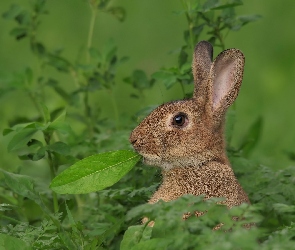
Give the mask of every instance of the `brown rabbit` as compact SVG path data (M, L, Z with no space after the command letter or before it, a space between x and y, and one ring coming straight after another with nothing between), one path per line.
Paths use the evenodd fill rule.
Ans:
M155 203L161 199L165 201L171 201L185 194L203 195L207 198L214 197L225 197L226 201L221 202L230 208L243 203L250 203L248 197L236 179L225 152L224 127L225 113L228 107L233 103L237 96L242 82L244 63L244 57L241 51L236 49L228 49L219 54L216 59L212 62L213 49L210 43L202 41L196 45L192 68L194 79L194 93L192 99L169 102L158 107L137 126L131 134L130 141L137 152L143 156L145 164L161 167L162 171L163 181L159 188L150 199L148 203Z

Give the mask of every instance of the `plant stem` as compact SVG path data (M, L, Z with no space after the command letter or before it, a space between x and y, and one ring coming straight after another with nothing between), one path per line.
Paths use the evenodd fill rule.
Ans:
M95 23L97 12L97 2L95 1L90 1L91 12L91 16L90 20L88 36L87 40L86 53L86 63L88 64L90 61L90 55L89 51L92 45L92 41L93 37ZM89 130L90 136L91 138L93 135L93 126L91 114L91 108L89 104L89 93L88 86L89 84L87 80L86 81L85 85L86 87L84 94L84 104L85 114L88 121Z
M182 4L183 6L186 10L186 12L185 13L188 24L189 35L190 39L190 46L193 54L194 50L194 45L193 30L192 31L194 24L193 26L192 20L190 16L191 7L190 4L185 2L185 0L182 0Z
M71 75L76 86L78 89L80 87L79 80L77 72L74 68L71 67L70 70Z
M180 81L180 85L183 93L184 98L185 96L185 92L183 84L180 80L179 83Z
M84 106L85 114L87 121L89 129L89 134L91 138L92 138L94 131L92 119L92 115L91 108L89 104L89 94L88 90L89 89L85 90L83 102L84 102Z
M37 101L34 95L29 91L28 90L28 94L33 104L40 115L42 118L43 113L39 106Z
M88 64L90 60L89 49L91 48L93 36L94 31L94 27L97 13L97 4L91 4L90 2L91 12L91 16L89 28L87 43L86 61Z
M55 165L53 157L51 152L48 150L47 152L48 156L48 160L50 169L51 181L55 178L56 175L55 170ZM53 191L52 190L52 194L53 202L54 212L57 213L59 209L58 204L57 194ZM51 145L50 144L51 135L47 133L44 133L44 135L45 141L47 146Z
M53 159L51 152L48 152L48 157L50 169L51 176L51 180L53 180L55 176L54 162ZM57 213L59 209L58 204L57 194L53 191L52 192L53 202L54 212Z
M225 46L223 38L221 32L219 25L218 26L215 30L214 33L217 39L219 40L220 44L222 50L225 50Z
M0 217L8 220L15 223L19 224L22 222L20 221L15 219L2 214L1 213Z
M83 210L82 208L84 204L84 203L80 197L79 195L74 195L77 205L78 214L79 218L81 218L83 214Z

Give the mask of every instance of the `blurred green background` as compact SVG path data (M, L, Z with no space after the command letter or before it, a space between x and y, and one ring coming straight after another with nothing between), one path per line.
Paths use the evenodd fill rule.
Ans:
M295 17L294 13L295 1L287 0L280 2L273 0L245 0L244 5L237 8L238 15L258 14L263 17L257 21L249 24L237 32L230 32L224 41L227 48L235 47L240 49L245 53L246 63L242 87L236 103L237 113L237 121L234 132L234 144L238 144L248 128L260 115L263 119L263 130L259 143L250 157L257 162L280 169L292 164L285 152L295 152L295 116L294 112L295 74L295 34L294 29ZM123 23L104 13L98 13L92 45L101 49L111 37L117 45L120 57L126 55L131 58L118 68L115 94L120 114L135 114L138 110L150 105L158 105L167 101L183 98L179 86L175 86L168 92L163 85L158 84L148 91L144 100L131 99L129 95L131 87L122 81L122 78L129 76L134 68L142 69L150 74L162 67L176 66L177 55L171 52L183 45L183 31L187 25L184 15L174 14L182 8L181 1L161 0L130 0L128 1L113 1L114 4L122 6L126 9L127 17ZM86 0L51 0L46 4L49 14L42 17L42 22L37 36L51 49L58 48L64 48L63 55L72 60L80 59L81 55L80 51L85 48L90 20L90 9ZM29 45L27 40L16 41L9 33L16 23L0 18L0 89L4 85L12 74L23 71L28 66L38 72L39 68L38 61L29 50ZM34 119L35 113L33 105L25 93L21 91L0 95L0 127L1 131L8 126L9 122L17 116L25 116ZM7 152L6 148L10 138L1 136L0 143L1 164L3 168L12 168L20 164L15 154ZM102 92L91 96L93 107L102 108L102 117L115 118L111 107L109 97ZM54 109L66 103L49 89L46 93L46 104L50 109ZM54 74L68 90L74 90L74 85L70 77L47 68L45 74ZM12 3L28 6L30 1L1 0L0 5L1 14L10 8ZM71 123L73 130L78 129L79 124ZM205 34L201 39L205 40L209 38ZM215 56L221 51L215 48Z

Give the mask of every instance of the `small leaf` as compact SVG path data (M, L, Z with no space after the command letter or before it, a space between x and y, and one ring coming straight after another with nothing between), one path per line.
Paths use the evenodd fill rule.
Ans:
M38 56L42 56L45 55L46 51L46 49L42 43L37 42L33 44L32 45L32 50L36 53L37 53Z
M31 160L33 161L37 161L45 157L45 154L47 147L42 147L38 149L36 153L32 155Z
M174 240L170 238L153 238L153 239L146 241L142 241L140 242L129 250L146 250L163 249L176 249L170 247L173 246L173 242Z
M71 129L70 125L66 122L64 121L65 119L66 114L66 110L63 110L61 114L48 126L48 130L55 130L60 132L64 134L70 133Z
M178 57L178 65L180 69L187 61L188 57L188 55L185 51L185 47L184 45L181 49L180 53Z
M108 9L109 12L121 22L125 20L126 14L126 12L124 8L120 7L112 7Z
M98 60L98 62L101 62L101 57L102 59L101 53L95 48L91 47L89 50L89 53L92 58Z
M13 209L14 208L18 208L18 206L4 203L3 203L1 204L0 205L0 210L1 212L5 211L9 211Z
M295 213L295 207L294 205L290 205L277 203L275 204L273 204L273 208L277 211L283 214L284 213Z
M53 131L55 130L64 134L70 133L71 129L70 125L66 122L58 121L54 121L56 122L51 123L48 128L48 130L53 130Z
M68 73L69 71L72 66L70 62L66 59L58 55L53 54L49 54L48 57L49 61L48 64L52 66L59 71Z
M2 14L2 17L6 19L14 19L18 14L19 16L19 12L20 14L22 10L20 6L21 5L13 4L10 7L10 9Z
M38 192L35 191L34 186L34 179L28 176L10 173L0 169L4 176L6 185L15 193L24 197L26 197L32 200L40 206L40 207L45 213L50 214L49 210L45 205Z
M152 87L153 83L154 82L149 81L149 80L146 74L143 70L134 70L131 77L128 77L124 79L124 82L131 84L135 89L140 90L148 89Z
M132 247L139 243L142 239L148 240L151 236L152 228L150 227L146 227L146 225L138 225L134 226L130 226L123 236L123 240L121 241L120 248L122 250L127 250L132 249ZM145 237L142 236L144 235Z
M27 243L19 239L9 235L4 234L0 234L0 249L11 250L19 249L20 250L28 250L33 249L27 245Z
M57 153L63 155L69 155L70 153L70 148L66 143L59 141L60 142L56 142L48 146L48 148L49 150Z
M19 40L26 37L27 35L28 30L25 28L20 27L20 28L18 27L16 28L15 28L10 31L10 35L14 36L17 40Z
M11 133L12 132L14 132L14 130L10 128L6 128L5 130L4 128L2 135L5 136Z
M241 29L241 27L251 22L253 22L258 20L262 17L259 15L250 15L246 16L238 16L236 19L231 25L230 29L236 31L240 29Z
M100 190L112 185L117 182L126 174L131 170L136 163L140 160L141 156L134 152L126 150L119 150L121 151L116 151L104 153L93 155L82 160L76 163L56 177L55 177L51 183L50 188L56 192L62 194L70 193L71 194L79 194L93 192Z
M177 84L177 77L173 72L167 71L162 71L164 70L156 72L152 75L153 79L163 82L167 89L171 88L176 82Z
M27 144L27 146L31 148L42 147L43 145L44 144L40 141L35 139L31 139Z
M8 151L11 151L19 148L25 146L28 142L28 141L32 139L32 136L39 130L35 128L25 128L15 134L11 140L8 145Z

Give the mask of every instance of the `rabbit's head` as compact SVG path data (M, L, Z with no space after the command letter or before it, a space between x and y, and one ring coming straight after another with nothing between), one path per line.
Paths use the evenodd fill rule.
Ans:
M144 158L144 162L149 165L155 165L167 170L174 167L189 166L197 167L210 161L215 160L223 163L227 163L223 134L224 115L227 109L234 101L237 97L242 80L244 64L244 57L241 51L234 49L226 50L219 54L216 59L212 62L213 49L210 43L203 41L198 43L195 49L192 68L194 77L194 93L192 99L175 101L164 104L152 111L131 133L130 140L134 147Z

